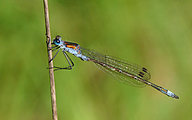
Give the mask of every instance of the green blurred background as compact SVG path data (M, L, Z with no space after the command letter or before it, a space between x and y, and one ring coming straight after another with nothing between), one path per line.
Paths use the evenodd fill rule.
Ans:
M152 120L190 120L192 117L192 97L191 93L192 75L192 46L192 11L192 0L177 1L173 0L168 1L162 0L155 1L151 0L142 1L140 0L121 0L117 1L103 0L80 0L55 0L53 1L49 0L49 8L52 39L58 34L63 38L79 44L83 47L89 49L93 49L102 53L113 56L142 65L149 69L152 76L151 80L158 85L162 86L170 90L179 96L179 100L171 98L159 92L151 87L139 88L128 86L114 80L102 72L92 62L85 62L69 54L75 64L72 71L62 70L55 72L56 87L58 114L59 120ZM0 3L0 67L0 120L52 120L50 89L46 42L44 17L43 0L35 0L31 1L21 0L1 0ZM63 67L68 63L61 52L54 61L55 65Z

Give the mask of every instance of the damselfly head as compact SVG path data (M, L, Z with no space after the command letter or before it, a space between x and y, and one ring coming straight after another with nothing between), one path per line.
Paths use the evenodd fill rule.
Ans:
M61 36L57 35L53 41L53 44L58 45L60 45L61 40Z

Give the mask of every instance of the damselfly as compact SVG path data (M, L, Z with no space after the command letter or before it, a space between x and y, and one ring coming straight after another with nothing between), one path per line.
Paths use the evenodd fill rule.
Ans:
M136 64L119 59L114 57L108 56L92 50L85 49L81 47L78 44L61 40L61 36L57 35L59 36L56 36L52 43L52 44L56 45L50 49L52 49L52 51L59 49L58 50L54 56L49 62L51 62L56 56L61 49L66 58L69 64L69 66L63 68L54 66L55 70L64 69L66 69L71 70L74 65L74 64L70 58L66 53L67 52L68 52L79 58L84 61L91 61L96 64L99 68L100 69L113 78L125 84L126 84L139 87L143 87L147 85L148 85L156 89L162 93L165 94L170 97L177 99L179 99L179 97L172 92L164 88L153 83L148 81L149 80L151 76L148 70L144 67L142 67Z

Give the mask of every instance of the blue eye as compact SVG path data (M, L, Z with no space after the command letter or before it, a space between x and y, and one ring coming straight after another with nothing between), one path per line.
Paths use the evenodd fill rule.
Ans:
M60 40L58 39L56 39L52 42L56 45L59 45L60 44Z
M56 45L60 45L61 43L61 36L58 35L58 37L57 35L53 41L54 44Z
M60 43L60 40L57 39L55 42L58 43Z

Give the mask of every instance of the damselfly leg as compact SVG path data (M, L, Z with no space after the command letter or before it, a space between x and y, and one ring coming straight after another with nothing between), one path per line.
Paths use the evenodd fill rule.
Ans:
M67 67L59 67L55 66L51 68L48 69L56 68L54 70L54 71L62 69L71 70L74 65L73 61L71 59L67 54L65 51L62 51L64 55L68 62L69 66ZM58 49L58 50L51 60L50 59L49 63L54 59L61 49L59 46L50 47L52 48L52 51L54 51ZM53 49L54 48L56 49Z

